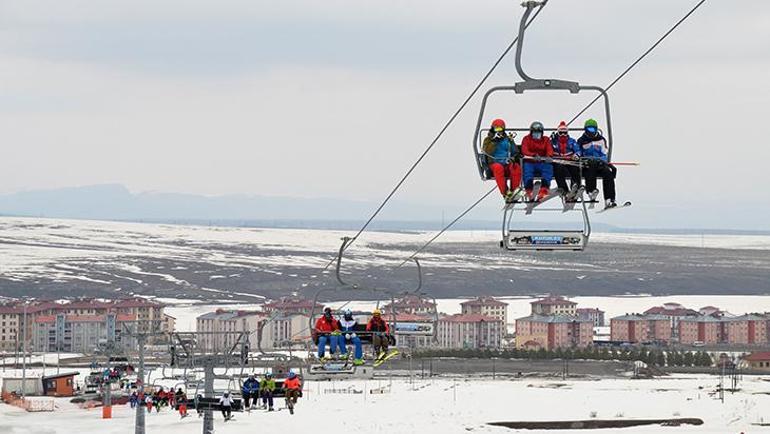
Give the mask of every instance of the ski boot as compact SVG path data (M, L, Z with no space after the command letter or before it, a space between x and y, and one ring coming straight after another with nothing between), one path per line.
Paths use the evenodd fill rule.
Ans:
M355 366L359 366L364 365L364 360L362 359L354 359L353 364Z
M576 201L578 192L580 188L581 187L577 184L573 184L570 189L566 196L566 200L569 201Z
M530 202L535 200L534 199L533 190L530 188L529 188L525 190L525 196L526 200Z
M269 413L270 412L274 411L274 406L273 408L272 406L268 408Z
M538 202L542 200L547 196L549 195L549 188L545 187L542 187L539 191L536 201Z
M597 189L592 191L588 194L589 201L592 202L596 201L599 194L599 190Z
M605 209L608 209L612 208L617 207L617 202L616 204L615 200L610 199L606 199L605 202Z

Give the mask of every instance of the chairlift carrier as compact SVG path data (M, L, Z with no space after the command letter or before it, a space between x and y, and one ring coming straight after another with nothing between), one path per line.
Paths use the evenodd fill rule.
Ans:
M611 161L613 146L610 105L607 93L603 87L582 85L577 82L557 79L535 79L526 74L522 68L521 61L526 23L535 8L542 8L548 1L526 1L521 4L526 9L520 21L515 56L515 67L523 81L517 82L512 86L498 86L490 88L483 97L473 139L473 151L481 179L485 181L494 179L482 148L483 136L488 130L482 127L488 98L494 93L509 92L520 95L528 91L557 90L565 90L574 95L584 91L596 92L600 94L604 102L606 133L605 137L608 148L608 162ZM581 197L579 210L583 220L583 230L527 230L513 229L511 225L515 208L520 202L507 206L503 215L501 247L509 250L540 251L556 250L581 251L587 246L591 232L591 226L585 199ZM529 127L515 127L505 129L511 132L520 132L529 131ZM555 131L555 128L545 128L546 132ZM577 131L582 129L572 127L569 131ZM542 211L537 206L532 211Z

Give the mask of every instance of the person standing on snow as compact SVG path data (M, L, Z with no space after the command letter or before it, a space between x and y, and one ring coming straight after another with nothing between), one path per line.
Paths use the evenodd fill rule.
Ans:
M340 330L339 322L333 317L331 308L327 307L324 310L324 315L316 321L315 331L318 335L318 359L320 360L325 359L325 351L327 342L329 343L330 351L330 356L333 356L338 345Z
M505 122L501 119L495 119L492 124L487 136L483 142L483 153L485 154L488 166L493 175L499 190L508 204L518 199L521 193L521 168L518 162L520 156L520 152L518 147L515 143L512 136L505 134ZM510 180L510 188L508 185L508 180Z
M231 420L232 416L232 406L234 401L229 392L225 391L222 397L220 397L219 402L220 408L225 421Z
M363 353L361 341L355 332L355 328L357 322L352 313L348 308L343 315L343 319L339 321L342 335L339 337L340 343L340 348L345 350L343 353L347 351L346 344L350 341L354 346L354 358L353 365L364 365L363 357Z
M538 201L543 199L549 194L551 181L553 177L553 167L551 161L538 161L542 159L550 159L553 155L553 149L550 139L545 137L543 123L536 121L530 125L530 133L522 140L522 152L525 157L523 172L524 183L527 197L533 201ZM535 176L541 177L541 186L539 192L533 192L534 180Z
M256 407L258 405L259 397L260 383L252 373L242 385L242 394L244 401L244 409L248 409L250 406L250 399L253 401L252 406Z
M569 130L565 121L561 121L557 129L556 133L551 136L551 142L553 149L553 157L563 160L578 160L580 155L580 148L577 143L577 141L569 136ZM561 190L563 194L573 197L577 192L581 184L581 175L579 167L565 164L559 164L555 162L553 165L553 171L557 186ZM570 177L570 188L567 187L566 177Z
M597 184L597 178L602 176L603 190L605 201L605 208L611 208L617 206L616 202L615 179L617 170L613 165L608 163L608 143L599 130L597 121L593 119L587 119L584 124L584 133L577 141L581 151L581 157L588 164L584 170L584 175L586 179L586 189L588 192L590 200L596 200L599 193L596 188Z
M272 374L268 372L260 383L260 389L262 398L263 408L267 407L269 411L273 411L273 397L276 386L275 380L273 379Z
M380 309L375 309L372 314L372 316L366 327L366 331L372 332L372 341L375 353L375 359L387 353L389 342L389 327L386 321L382 318Z

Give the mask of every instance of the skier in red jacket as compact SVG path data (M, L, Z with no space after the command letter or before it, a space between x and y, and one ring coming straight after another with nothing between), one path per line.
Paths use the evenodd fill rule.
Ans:
M553 148L550 139L545 136L543 124L538 121L534 121L530 127L530 134L524 137L522 144L522 153L525 158L523 169L523 178L527 197L533 201L538 201L549 195L550 184L553 177L553 169L550 159L553 155ZM537 176L541 178L541 187L536 197L533 191L534 178ZM542 159L548 159L548 161L537 161Z
M324 310L324 315L316 321L315 331L318 335L318 356L319 360L325 358L325 350L327 342L329 343L330 351L330 355L333 355L338 345L338 340L340 333L340 326L338 321L333 317L331 308L327 307Z

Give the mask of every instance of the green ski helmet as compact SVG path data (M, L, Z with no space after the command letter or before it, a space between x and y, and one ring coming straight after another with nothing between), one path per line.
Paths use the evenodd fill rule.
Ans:
M598 124L596 120L592 118L589 119L584 122L584 128L592 127L597 128L598 128Z

